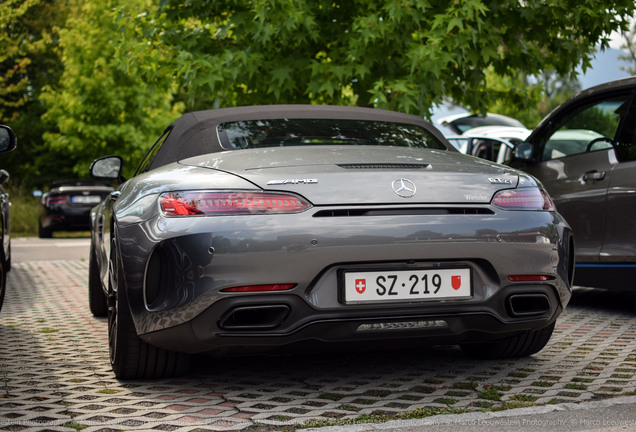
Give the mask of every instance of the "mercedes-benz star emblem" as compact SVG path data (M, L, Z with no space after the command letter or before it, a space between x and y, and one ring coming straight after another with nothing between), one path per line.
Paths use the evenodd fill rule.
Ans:
M415 184L411 181L404 178L400 178L392 182L392 187L395 193L400 196L404 198L410 198L414 196L416 192L416 188Z

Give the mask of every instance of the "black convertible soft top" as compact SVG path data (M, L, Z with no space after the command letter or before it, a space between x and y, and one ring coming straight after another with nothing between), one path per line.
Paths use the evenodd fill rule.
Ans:
M228 150L221 146L217 132L218 125L223 123L246 120L271 119L344 119L382 121L417 125L426 129L441 141L446 142L442 134L428 122L417 116L392 111L370 108L339 106L313 105L265 105L215 109L191 112L184 114L172 123L166 130L169 134L154 158L150 168L151 169L194 156Z

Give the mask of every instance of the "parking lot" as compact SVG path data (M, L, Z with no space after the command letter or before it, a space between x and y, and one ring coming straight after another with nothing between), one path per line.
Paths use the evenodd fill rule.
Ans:
M449 347L363 353L332 353L287 357L197 358L190 375L176 379L144 381L116 381L108 361L107 320L94 318L89 312L86 291L88 260L80 258L51 260L14 259L8 278L8 288L0 319L0 430L163 430L167 431L216 430L275 430L287 426L317 426L348 419L384 421L408 417L414 412L430 414L592 401L636 394L636 294L623 294L577 288L572 303L560 319L553 338L544 350L530 358L499 361L476 361L468 358L456 347Z

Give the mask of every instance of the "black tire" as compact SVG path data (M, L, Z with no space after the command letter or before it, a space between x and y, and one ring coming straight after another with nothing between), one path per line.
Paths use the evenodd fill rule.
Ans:
M41 225L40 221L38 224L38 237L41 238L52 238L53 231L49 228L45 228Z
M1 311L4 300L6 289L7 267L6 261L5 260L4 253L0 251L0 309Z
M555 327L555 323L552 324L542 329L528 332L507 338L489 342L465 344L460 345L462 349L467 355L480 359L498 359L516 357L525 357L536 353L543 349L549 340Z
M89 307L92 314L97 317L106 317L108 314L108 307L107 298L102 287L100 276L96 260L95 251L91 242L89 262L88 296L89 300Z
M108 302L109 346L111 366L118 379L133 379L166 378L185 374L188 369L190 357L188 354L169 351L152 346L143 341L137 334L127 300L124 281L120 271L120 266L115 251L115 242L111 248L111 261L110 268L112 272L110 276Z

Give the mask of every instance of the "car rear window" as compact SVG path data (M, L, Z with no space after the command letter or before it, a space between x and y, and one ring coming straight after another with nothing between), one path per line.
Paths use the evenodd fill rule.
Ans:
M230 122L218 125L219 138L223 148L229 150L274 147L318 145L360 145L426 148L446 150L446 146L426 129L416 125L388 122L360 120L304 119L272 119L268 120L253 120Z

